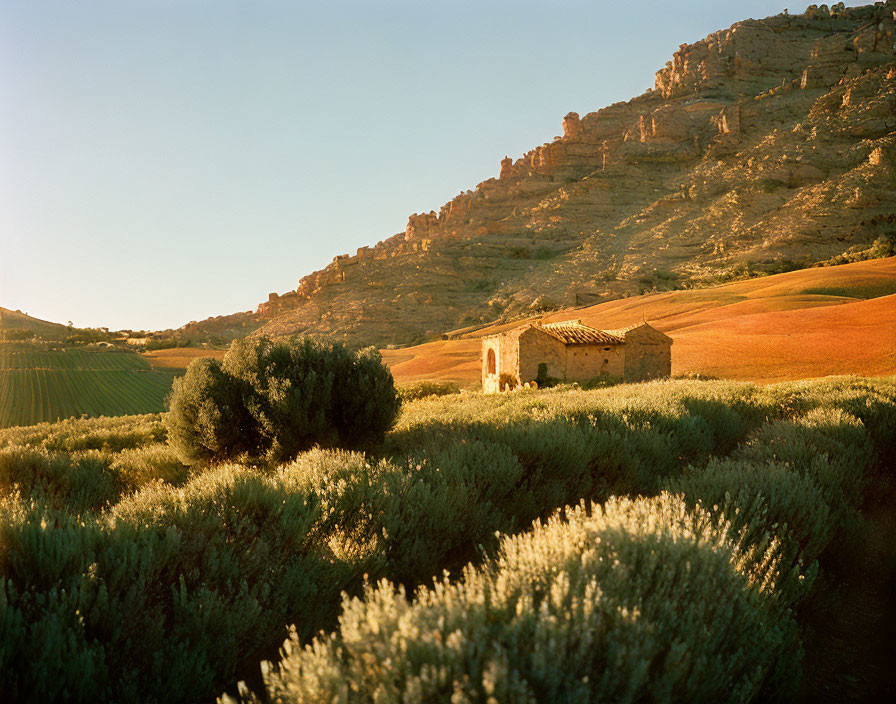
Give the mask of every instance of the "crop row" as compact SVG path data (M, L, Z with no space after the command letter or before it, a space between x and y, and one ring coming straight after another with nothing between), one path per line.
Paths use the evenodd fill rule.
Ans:
M0 345L0 370L31 370L35 369L50 370L104 371L115 370L150 370L150 365L145 359L134 353L128 352L59 347L57 348L38 345L7 343Z
M119 415L158 412L162 410L164 398L171 386L172 376L162 372L113 369L102 371L90 370L32 369L28 370L0 370L0 427L24 425L83 415Z

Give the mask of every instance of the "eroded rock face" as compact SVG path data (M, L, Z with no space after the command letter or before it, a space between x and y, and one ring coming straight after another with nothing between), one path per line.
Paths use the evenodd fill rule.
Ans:
M295 291L262 303L256 314L268 321L262 332L280 334L301 330L370 344L406 343L501 315L509 319L549 300L555 306L701 282L784 266L810 265L890 235L896 216L894 160L896 135L896 0L863 7L812 6L803 14L744 21L681 48L656 75L655 90L582 116L572 111L562 119L562 135L520 156L501 160L499 174L458 195L435 212L410 215L406 230L304 277Z
M563 137L571 139L578 137L582 133L583 129L579 115L575 112L569 112L564 118L562 123Z
M506 157L501 161L500 178L504 178L509 176L512 170L513 161L510 157Z

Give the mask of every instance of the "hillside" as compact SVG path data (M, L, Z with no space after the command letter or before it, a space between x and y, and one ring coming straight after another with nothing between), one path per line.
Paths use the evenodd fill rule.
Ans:
M618 300L543 316L546 322L576 317L597 328L618 328L644 318L673 338L673 374L697 373L725 378L768 382L838 374L886 375L896 373L896 257L844 265L803 270L697 290L666 292ZM512 326L488 326L450 339L382 353L399 383L430 379L452 380L472 388L478 387L480 370L480 337Z
M48 338L56 338L70 333L69 329L64 325L35 318L19 311L15 311L0 307L0 332L13 331L27 331Z
M675 290L802 268L821 262L853 261L892 254L896 240L896 0L870 7L812 7L803 14L745 20L692 44L685 44L656 75L654 90L581 117L572 112L563 119L563 134L518 158L501 161L499 177L487 179L434 212L411 215L406 230L351 255L339 255L327 268L304 277L295 291L272 295L256 311L190 325L194 334L207 325L277 335L307 332L360 344L406 344L434 338L444 330L653 291Z

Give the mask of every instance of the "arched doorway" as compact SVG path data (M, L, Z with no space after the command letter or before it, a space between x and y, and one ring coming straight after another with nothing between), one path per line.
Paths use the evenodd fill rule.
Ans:
M496 374L496 358L495 353L493 349L489 349L487 355L487 373L492 375Z

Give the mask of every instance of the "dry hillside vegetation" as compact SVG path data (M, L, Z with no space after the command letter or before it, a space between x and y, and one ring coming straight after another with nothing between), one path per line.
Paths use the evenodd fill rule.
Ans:
M327 268L302 278L296 290L272 296L255 312L192 324L191 332L222 327L273 336L307 332L378 346L422 342L450 329L651 291L672 290L806 267L815 263L851 261L895 254L896 230L896 0L871 6L810 8L807 13L746 20L680 49L656 75L655 88L633 99L580 117L572 112L563 120L563 134L519 158L502 161L500 174L457 196L435 213L411 215L405 231L350 255L340 255Z
M61 324L46 321L29 316L19 311L15 311L0 307L0 332L7 331L30 331L50 339L55 339L67 333L69 328Z

